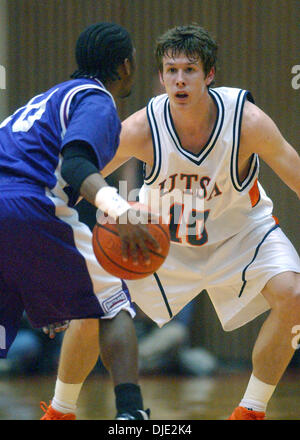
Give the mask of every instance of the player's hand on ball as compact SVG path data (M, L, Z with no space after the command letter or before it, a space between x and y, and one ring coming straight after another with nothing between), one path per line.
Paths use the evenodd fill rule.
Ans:
M43 327L43 332L48 335L52 339L55 337L56 333L59 333L66 330L67 329L69 325L69 321L62 321L64 322L50 324L47 326Z
M156 239L152 236L147 227L147 223L153 220L153 213L151 220L148 213L140 210L132 209L125 213L126 217L121 216L117 222L117 227L120 238L122 242L122 253L123 261L127 261L130 255L132 258L134 264L138 264L139 249L141 253L143 260L146 265L149 265L151 261L148 245L153 246L158 251L160 251L160 245ZM130 223L130 220L134 220L134 224Z
M102 268L115 277L127 280L132 280L144 278L151 275L158 270L165 260L168 254L170 247L170 235L168 223L164 221L162 217L153 212L146 206L136 202L128 202L133 206L123 214L116 220L100 211L97 217L97 222L93 228L92 237L92 244L95 257L102 267Z

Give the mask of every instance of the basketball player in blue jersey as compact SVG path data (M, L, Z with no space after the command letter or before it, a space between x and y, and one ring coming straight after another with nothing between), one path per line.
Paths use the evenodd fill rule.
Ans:
M118 146L121 125L116 109L115 98L125 98L130 94L135 71L135 50L130 36L126 29L114 23L97 23L84 30L77 41L76 54L78 69L70 79L31 99L26 105L2 122L0 131L0 357L5 358L9 349L15 339L24 310L33 328L44 328L52 338L58 331L64 330L68 321L83 318L101 318L100 331L102 361L113 377L116 390L117 412L132 411L130 418L147 418L139 388L136 362L137 352L135 333L132 318L135 314L126 285L120 280L111 276L100 267L93 254L90 229L79 221L77 213L73 207L80 195L117 219L129 209L129 204L117 194L116 189L107 185L100 172L115 154ZM130 252L135 259L139 249L142 253L146 264L149 260L147 241L158 247L156 242L143 225L124 224L118 226L123 243L125 260ZM46 419L55 418L55 409L62 410L62 419L72 419L56 399L47 410ZM132 393L128 406L126 398L129 389ZM62 369L59 378L65 379ZM121 368L114 370L119 363Z
M208 293L224 329L229 331L240 327L266 311L271 310L261 329L253 350L253 369L245 394L231 416L230 420L260 420L265 418L267 405L294 352L292 344L293 327L300 322L300 259L295 249L280 228L272 213L273 204L258 181L259 157L266 162L290 189L300 197L300 158L294 148L283 138L274 122L256 106L250 93L239 89L223 87L212 88L216 66L217 45L205 30L195 25L175 27L159 38L156 51L160 80L167 93L153 98L146 107L132 115L123 123L120 146L114 158L102 171L105 177L133 156L145 163L145 178L140 193L140 202L160 207L160 212L169 222L172 239L171 250L165 262L155 275L128 283L132 298L145 313L161 327L180 311L188 302L205 289ZM60 368L64 368L66 381L78 385L83 376L73 374L77 354L86 350L79 337L81 329L85 328L85 341L92 341L97 321L74 323L72 336L74 343L73 355L69 350L68 357L62 355ZM73 406L78 396L74 396Z

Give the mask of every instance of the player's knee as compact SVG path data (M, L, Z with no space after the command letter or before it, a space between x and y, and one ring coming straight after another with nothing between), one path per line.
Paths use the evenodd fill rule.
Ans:
M294 301L296 306L299 303L300 299L300 274L298 274L294 273L286 287L286 295L289 301Z
M278 275L272 278L267 284L262 292L269 303L272 309L278 310L289 309L291 310L291 307L296 307L297 311L300 306L300 274L295 273L291 272L287 272Z
M297 313L298 314L300 320L300 274L299 276L296 283L290 287L288 291L287 300L289 304L289 308L292 308L293 313Z
M103 340L104 339L115 346L125 346L130 341L134 340L136 336L133 321L130 315L127 311L123 310L113 318L108 320L100 320L100 339Z
M300 319L300 275L295 277L293 282L287 285L282 294L278 296L278 299L276 303L276 307L280 314L284 315L287 319L294 320Z
M71 321L70 325L70 329L73 333L74 334L80 335L84 335L85 338L88 338L98 336L99 328L99 326L98 319L78 319L80 320L75 320Z

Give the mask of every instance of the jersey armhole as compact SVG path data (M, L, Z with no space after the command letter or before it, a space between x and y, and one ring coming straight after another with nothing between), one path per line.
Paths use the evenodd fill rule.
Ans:
M59 115L60 116L61 132L61 138L63 139L67 129L67 125L72 101L76 94L82 91L84 91L90 89L97 89L107 94L112 98L114 104L115 106L115 102L111 94L105 89L99 85L93 84L82 84L84 85L76 86L67 92L61 103Z
M252 186L256 180L259 168L259 159L257 154L253 154L250 159L249 169L246 177L241 182L239 178L238 167L238 161L240 142L241 129L243 110L246 99L253 103L255 102L252 95L249 91L241 90L238 95L237 100L234 116L233 127L233 141L231 159L231 164L230 169L231 179L234 187L238 192L242 192L247 188Z
M153 147L153 165L151 170L147 173L146 165L145 162L143 168L144 178L144 183L147 185L151 185L157 178L159 174L161 167L161 143L157 124L154 113L153 106L153 102L155 98L152 98L148 104L146 109L147 113L147 117L151 132L152 141Z

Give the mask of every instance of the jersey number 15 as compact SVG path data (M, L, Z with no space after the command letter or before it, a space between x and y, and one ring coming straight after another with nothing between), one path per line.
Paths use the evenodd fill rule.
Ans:
M192 208L189 212L185 212L183 204L176 203L171 206L170 211L170 221L169 228L171 237L171 241L177 243L181 243L185 239L188 244L196 246L201 246L207 243L208 239L208 236L205 224L208 218L210 210L200 211Z

